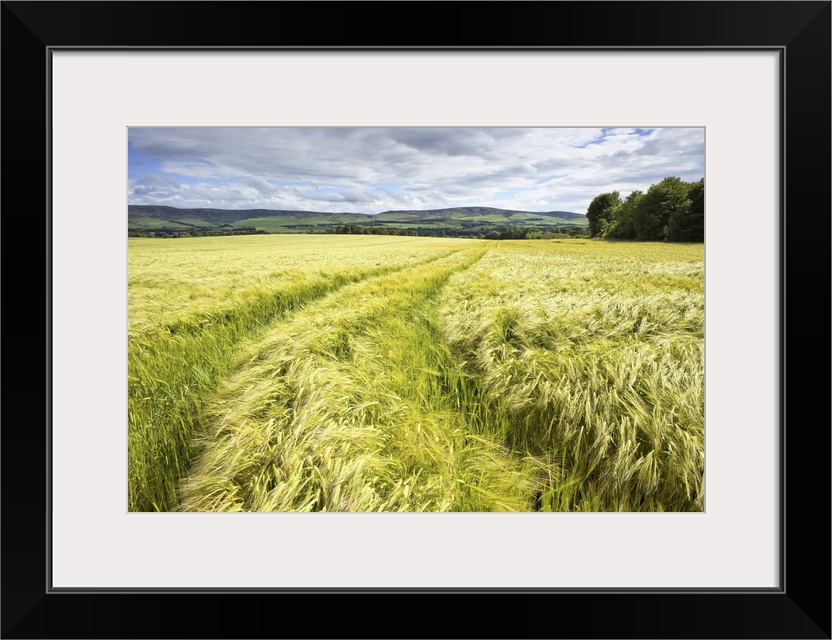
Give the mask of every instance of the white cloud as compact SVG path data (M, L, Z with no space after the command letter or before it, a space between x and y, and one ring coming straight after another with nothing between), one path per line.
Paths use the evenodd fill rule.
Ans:
M704 129L655 129L648 133L634 129L409 128L405 129L293 128L289 129L215 128L170 129L142 128L130 130L131 149L154 161L152 173L142 172L147 163L131 168L129 199L130 204L164 204L183 207L264 208L375 212L396 209L476 205L532 210L568 210L584 212L592 198L603 191L619 190L623 196L635 189L643 189L671 174L692 181L704 176Z

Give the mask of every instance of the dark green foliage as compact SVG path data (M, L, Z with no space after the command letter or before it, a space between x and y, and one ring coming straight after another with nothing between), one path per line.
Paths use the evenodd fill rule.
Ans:
M644 196L643 191L637 190L632 192L620 206L613 213L613 221L608 228L604 237L631 240L636 238L636 233L633 221L634 215Z
M608 225L612 222L613 212L621 203L618 190L596 196L589 205L586 215L589 223L589 233L590 237L596 237L606 228L605 221Z
M420 226L408 229L393 227L361 225L340 225L327 230L327 233L342 234L385 235L431 237L455 237L482 238L492 240L519 239L549 239L562 235L567 235L571 237L584 237L586 233L586 227L574 225L546 226L527 226L501 225L486 232L481 225L477 227L466 227L459 229L447 228L425 227Z
M689 185L677 177L667 177L659 183L652 185L642 199L638 207L634 209L633 222L637 240L662 241L667 240L667 227L671 213L686 201Z
M167 238L196 237L203 237L249 235L260 235L268 233L251 227L205 228L194 227L186 230L171 228L158 228L154 230L138 230L132 229L128 230L128 237L144 237Z
M672 211L668 222L667 233L667 240L671 242L680 242L687 241L692 232L690 225L691 217L690 208L691 202L685 201Z
M674 242L704 242L704 179L690 185L687 196L687 201L676 208L671 214L668 224L668 240Z
M591 203L587 213L591 236L614 239L683 242L704 242L704 177L695 183L687 183L676 177L669 177L653 185L644 193L638 190L634 191L621 203L617 191L598 195Z

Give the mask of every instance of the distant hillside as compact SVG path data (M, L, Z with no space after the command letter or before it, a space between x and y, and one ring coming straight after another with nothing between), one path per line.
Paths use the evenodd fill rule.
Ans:
M243 227L274 233L323 233L343 225L408 229L444 229L456 235L470 235L485 234L501 226L537 227L544 229L566 226L587 226L587 220L584 214L562 211L532 212L483 207L463 207L429 210L386 211L378 214L320 212L258 209L232 210L205 208L182 209L168 206L140 205L128 205L128 227L130 231L194 230L225 229Z
M279 232L281 227L291 230L292 225L347 224L366 222L367 214L314 212L304 211L256 209L234 210L203 208L184 209L167 206L139 205L128 205L128 228L135 229L181 228L185 230L189 227L210 228L229 226L252 226L272 232Z
M421 217L442 217L451 216L455 218L489 218L493 216L501 216L508 221L516 217L520 219L526 216L542 216L562 220L585 219L585 214L563 211L533 212L518 210L510 210L487 207L461 207L459 208L452 208L428 210L397 210L382 212L379 216L391 214L406 214Z

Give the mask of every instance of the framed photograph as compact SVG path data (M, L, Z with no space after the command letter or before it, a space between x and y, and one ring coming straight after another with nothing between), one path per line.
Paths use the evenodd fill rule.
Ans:
M830 2L656 3L58 3L2 3L6 353L2 442L2 635L9 638L110 637L398 636L830 638L828 325L830 224ZM643 376L644 421L676 430L650 455L648 428L629 439L622 420L603 437L604 410L614 391L575 384L558 406L583 428L565 440L545 432L541 415L522 408L517 385L546 384L547 359L568 341L572 324L604 336L602 365L625 348L605 326L627 303L608 294L624 276L662 294L639 293L641 312L628 320L632 335L650 334L668 361L646 350L618 368ZM506 616L445 624L426 614L439 601L500 607ZM402 312L421 317L418 334L384 314L395 301L359 284L369 276L401 289ZM286 424L297 456L277 464L276 441L242 428L255 413L260 424ZM220 346L289 310L301 320L251 341L246 353ZM206 375L217 390L198 434L185 407ZM349 411L305 432L324 391L349 398ZM407 436L386 445L400 457L350 457L377 448L378 429L393 414ZM368 616L388 602L416 607L399 629L373 628ZM634 251L631 236L654 242L649 265L632 252L587 267L588 251ZM569 272L549 270L536 242L574 251ZM384 466L385 492L355 480L364 464ZM558 315L539 301L555 283L572 311ZM426 357L426 342L440 332L456 351ZM294 616L228 615L241 602ZM290 277L299 284L266 300L264 282ZM376 325L359 341L356 322L376 303ZM221 313L209 345L187 338ZM491 242L515 253L478 263ZM448 428L482 427L474 436L444 439ZM402 13L394 35L370 26ZM454 270L476 264L481 273L457 283ZM143 341L151 327L163 326L167 342ZM436 389L443 402L425 401L433 413L412 409ZM251 327L234 317L243 304L256 316ZM442 304L422 305L441 280ZM284 399L274 386L275 375L294 388ZM671 266L658 254L678 246ZM609 291L589 301L601 278ZM297 444L318 437L314 450Z

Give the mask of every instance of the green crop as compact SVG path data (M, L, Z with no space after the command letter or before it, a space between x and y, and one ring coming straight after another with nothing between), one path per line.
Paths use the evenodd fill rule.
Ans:
M128 466L130 511L695 511L704 508L704 254L702 246L565 240L496 242L376 236L313 236L296 235L129 241Z

